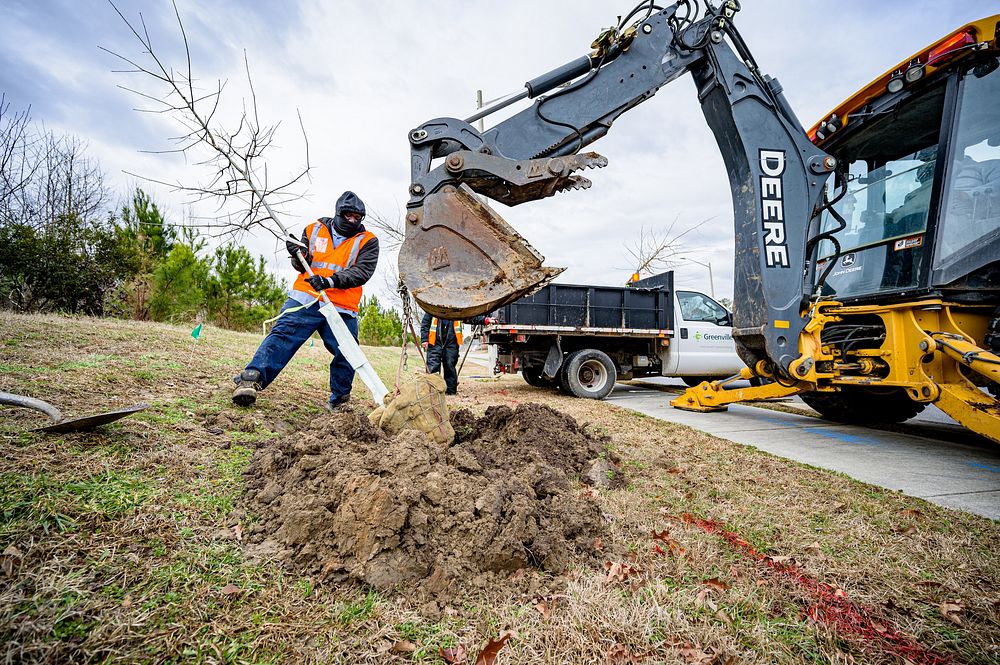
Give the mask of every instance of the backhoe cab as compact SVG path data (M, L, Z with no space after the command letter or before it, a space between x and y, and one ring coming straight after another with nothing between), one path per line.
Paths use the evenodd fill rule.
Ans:
M680 408L715 410L735 401L796 392L828 418L863 421L906 419L931 401L974 430L1000 441L1000 405L986 391L998 392L1000 361L1000 132L997 16L965 26L895 67L853 96L807 133L783 97L780 83L760 71L734 24L739 2L708 3L704 16L695 16L696 3L683 0L663 9L645 1L592 44L593 52L526 83L524 92L463 119L437 118L411 131L411 182L404 243L399 260L400 275L424 310L451 319L489 312L552 280L561 270L542 266L542 257L485 202L486 198L511 206L591 185L579 172L606 166L606 158L582 150L608 132L616 118L654 95L659 88L688 72L694 78L704 115L724 158L733 196L736 249L733 333L747 376L774 380L761 388L728 391L726 382L699 385L673 402ZM526 97L534 104L481 133L471 123Z

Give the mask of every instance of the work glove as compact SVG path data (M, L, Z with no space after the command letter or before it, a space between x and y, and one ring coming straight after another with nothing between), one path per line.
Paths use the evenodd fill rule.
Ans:
M305 272L305 268L298 259L298 253L301 252L307 263L311 263L312 259L307 247L300 245L297 239L290 237L286 239L286 249L289 255L293 269L300 273Z
M336 279L338 275L334 274L333 276L327 277L319 275L314 275L307 278L307 282L318 292L333 288L338 288Z

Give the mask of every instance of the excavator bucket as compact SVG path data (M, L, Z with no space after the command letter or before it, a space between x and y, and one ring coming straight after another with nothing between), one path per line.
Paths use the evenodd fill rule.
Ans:
M542 266L544 258L519 234L465 184L446 186L426 197L421 206L411 209L406 218L406 234L398 259L400 275L419 305L432 315L452 320L461 320L490 312L546 284L565 269Z

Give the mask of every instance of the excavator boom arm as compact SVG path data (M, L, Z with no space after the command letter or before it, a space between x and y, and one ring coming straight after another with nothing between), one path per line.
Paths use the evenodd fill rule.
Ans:
M470 122L451 118L433 119L410 132L412 179L400 273L420 304L429 312L450 318L461 318L490 311L551 280L559 272L541 266L541 257L473 192L510 206L590 185L577 171L605 166L607 159L580 151L607 133L618 117L654 95L664 85L689 72L694 78L703 112L722 153L732 188L736 234L736 260L734 334L741 357L752 367L764 360L780 375L805 376L811 368L799 348L799 337L809 320L809 297L813 281L812 252L828 176L838 162L811 143L783 97L778 82L761 74L731 21L739 4L731 0L697 20L687 20L678 13L686 1L649 14L595 52L526 83L527 96L535 99L534 104L481 133Z

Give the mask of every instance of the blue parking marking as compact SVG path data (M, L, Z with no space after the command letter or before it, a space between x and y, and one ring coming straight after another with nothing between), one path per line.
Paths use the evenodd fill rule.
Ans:
M1000 467L986 464L970 462L966 462L967 465L975 468L984 469L994 473L1000 473Z
M883 443L876 439L868 437L840 432L826 428L814 427L806 427L801 429L806 432L820 435L828 438L832 438L842 442L857 445L880 445ZM757 418L763 421L791 428L796 426L795 424L779 418L762 415L758 415Z
M829 438L833 438L843 442L858 445L881 445L880 441L868 437L849 434L828 429L822 428L803 428L803 431L824 436Z

